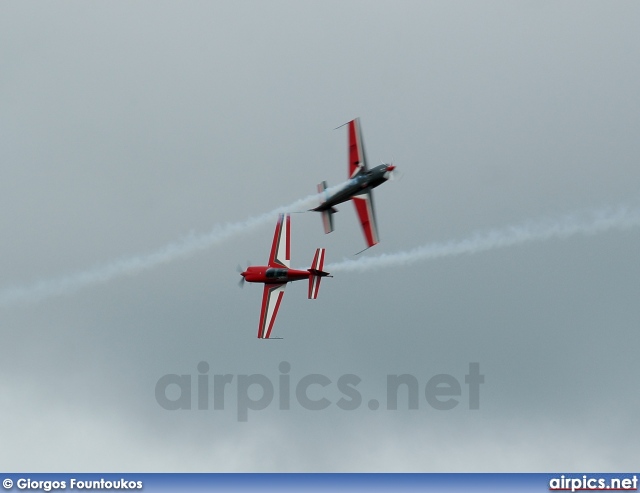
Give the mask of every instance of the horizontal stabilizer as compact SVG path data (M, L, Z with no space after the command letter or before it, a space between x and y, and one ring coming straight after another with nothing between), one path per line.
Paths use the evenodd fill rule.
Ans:
M329 273L322 270L324 265L325 249L323 248L317 248L311 267L308 271L310 273L309 282L308 299L316 299L318 295L320 284L322 277L329 276Z
M333 213L335 212L335 209L331 208L332 209L320 211L322 218L325 234L328 234L334 231Z
M317 189L319 195L320 194L322 193L328 188L327 181L324 181L317 185Z
M324 204L326 203L328 197L328 193L326 191L328 187L326 180L317 185L317 190L319 195L325 193L319 206L311 210L320 212L321 213L325 234L331 233L334 229L332 214L338 211L333 207L325 208Z

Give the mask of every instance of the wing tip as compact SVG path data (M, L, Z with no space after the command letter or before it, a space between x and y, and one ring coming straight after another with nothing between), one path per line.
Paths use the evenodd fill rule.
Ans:
M334 128L334 130L336 130L354 122L355 122L359 121L359 117L356 117L342 124L337 127Z

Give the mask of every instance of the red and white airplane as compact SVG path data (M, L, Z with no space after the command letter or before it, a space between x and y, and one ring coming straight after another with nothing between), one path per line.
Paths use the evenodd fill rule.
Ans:
M311 267L306 270L290 269L290 214L280 214L276 227L268 265L264 266L249 266L245 271L241 272L241 285L245 282L264 283L264 287L261 312L258 330L258 338L269 339L284 292L287 282L308 279L308 298L313 300L317 298L322 277L332 277L329 273L323 271L325 252L325 248L317 248Z
M372 190L386 181L393 178L393 172L396 167L392 164L381 164L369 170L367 166L366 158L359 120L357 118L344 125L348 125L349 165L349 180L346 185L332 195L327 197L319 206L311 210L321 212L324 226L325 233L330 233L334 229L332 216L337 210L334 206L348 200L353 200L368 249L379 242ZM318 185L318 193L324 192L327 188L327 182L325 181Z

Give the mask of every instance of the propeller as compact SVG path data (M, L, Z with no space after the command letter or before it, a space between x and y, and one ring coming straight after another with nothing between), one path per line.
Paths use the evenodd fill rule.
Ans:
M241 288L243 288L246 281L245 276L244 278L245 271L239 263L236 268L237 272L242 276L237 285ZM248 266L250 266L252 262L247 262Z
M384 178L388 180L395 181L399 180L402 176L400 172L396 170L396 167L394 163L394 160L392 159L391 163L382 163L382 164L387 166L386 170L384 174Z

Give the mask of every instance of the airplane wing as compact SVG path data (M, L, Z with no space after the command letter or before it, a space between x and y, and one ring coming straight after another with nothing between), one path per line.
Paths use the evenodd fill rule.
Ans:
M290 214L280 214L276 227L268 265L271 267L282 268L290 268Z
M366 243L368 248L373 246L379 242L375 212L372 193L371 191L366 194L359 195L352 197L353 202L355 206L358 217L361 224Z
M368 170L366 162L366 158L361 133L359 119L357 118L348 123L348 134L349 156L349 178L353 178L360 173Z
M264 286L261 313L258 331L258 338L269 338L273 327L280 304L284 294L286 283L272 284L266 283Z

